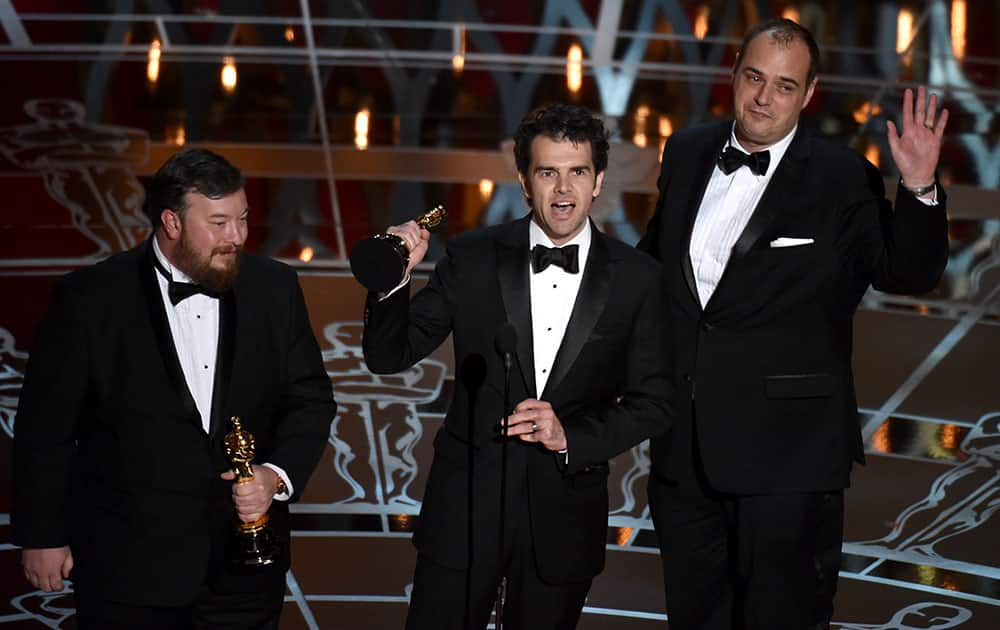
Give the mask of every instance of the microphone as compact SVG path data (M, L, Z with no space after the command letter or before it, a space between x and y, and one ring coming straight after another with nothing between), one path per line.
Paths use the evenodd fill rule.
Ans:
M501 426L501 480L499 514L498 559L497 567L503 567L504 555L504 536L506 512L507 441L508 419L511 412L510 389L510 376L512 361L512 356L516 350L518 336L516 328L510 322L506 322L499 330L495 337L495 345L497 350L503 357L505 372L504 379L503 416ZM500 630L504 627L503 610L507 590L506 577L502 577L498 584L495 605L495 629Z
M516 349L518 338L517 331L513 324L506 322L500 329L496 335L495 340L495 345L498 352L503 355L505 368L508 372L511 368L512 356Z

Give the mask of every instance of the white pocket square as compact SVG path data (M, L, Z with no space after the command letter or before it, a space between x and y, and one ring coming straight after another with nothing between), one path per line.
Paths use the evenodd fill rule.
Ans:
M770 248L791 247L807 245L814 243L814 239L810 238L780 237L770 242Z

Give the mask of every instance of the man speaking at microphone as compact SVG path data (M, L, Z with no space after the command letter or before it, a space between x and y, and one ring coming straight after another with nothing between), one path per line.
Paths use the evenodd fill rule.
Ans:
M503 618L505 628L575 628L593 577L603 569L607 527L609 459L669 427L666 312L658 264L646 255L599 232L589 218L590 205L600 192L608 160L608 137L601 120L579 107L557 105L527 114L515 134L515 159L530 215L510 223L467 233L451 241L426 286L411 298L406 282L427 251L429 233L412 222L388 229L406 241L411 253L405 283L386 295L368 295L363 349L370 370L381 374L402 371L424 358L453 333L456 373L454 396L447 417L434 442L435 453L414 538L418 556L406 628L413 629L486 628L501 579L506 578ZM506 438L501 435L506 372L503 352L508 353L511 414ZM504 506L500 504L502 470L506 470Z

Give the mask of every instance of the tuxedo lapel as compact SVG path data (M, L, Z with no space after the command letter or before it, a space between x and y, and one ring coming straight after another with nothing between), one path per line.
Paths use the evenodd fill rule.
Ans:
M534 368L529 275L530 271L529 260L529 217L512 222L496 240L497 277L508 322L514 326L518 336L517 351L517 363L525 389L532 398L536 397Z
M684 238L680 262L686 284L696 304L701 305L690 256L690 242L695 221L707 187L715 168L718 157L732 128L731 123L718 125L710 129L710 136L705 143L701 143L700 151L691 162L694 169L691 179L693 184L692 191L689 197L684 220Z
M219 326L218 349L216 359L210 425L210 436L214 439L218 434L221 426L223 431L228 429L227 423L228 419L223 417L226 411L236 342L237 316L236 299L233 290L227 292L220 298L219 311Z
M732 264L748 252L784 208L789 207L788 199L798 197L798 188L804 179L802 175L808 154L809 143L805 131L800 127L775 171L743 232L734 245L728 265Z
M614 264L610 259L604 235L591 223L592 239L586 266L567 327L554 361L550 377L547 381L542 397L547 401L568 373L604 310L610 293L614 272Z
M146 255L140 257L140 278L150 322L156 339L160 357L172 388L186 416L192 419L201 429L201 419L194 400L187 386L175 347L165 310L165 306L156 275L153 259L154 253L151 239L146 241Z

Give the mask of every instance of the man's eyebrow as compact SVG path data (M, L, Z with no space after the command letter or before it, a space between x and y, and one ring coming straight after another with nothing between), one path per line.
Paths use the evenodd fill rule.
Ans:
M790 83L796 87L800 86L800 83L795 78L786 76L778 75L775 80L786 83ZM766 74L759 69L752 66L745 66L744 69L745 71L749 71L762 76L766 76Z

